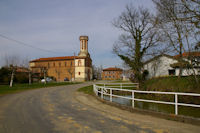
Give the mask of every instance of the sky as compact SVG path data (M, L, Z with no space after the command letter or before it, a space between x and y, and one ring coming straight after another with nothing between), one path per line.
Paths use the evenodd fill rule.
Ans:
M84 35L89 36L88 46L89 48L89 52L93 61L93 65L107 67L121 66L122 62L112 51L113 44L123 32L115 28L112 24L113 19L117 18L125 9L125 6L132 3L135 7L142 6L153 10L154 7L151 0L0 0L0 66L5 65L5 56L14 56L23 59L30 60L44 57L48 57L71 56L78 53L80 48L79 36ZM19 41L19 42L12 41L11 39ZM3 37L8 37L10 40ZM34 47L25 46L30 45Z

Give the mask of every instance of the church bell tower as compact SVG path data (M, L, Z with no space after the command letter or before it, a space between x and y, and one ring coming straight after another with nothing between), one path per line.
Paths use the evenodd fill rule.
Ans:
M82 57L86 57L89 56L88 49L88 39L89 41L88 36L81 36L79 37L80 43L80 51L78 55L78 56Z

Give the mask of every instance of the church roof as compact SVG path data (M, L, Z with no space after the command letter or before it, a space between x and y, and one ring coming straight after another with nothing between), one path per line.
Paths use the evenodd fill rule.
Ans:
M49 61L53 61L66 60L80 59L82 59L86 57L72 56L64 56L62 57L53 57L41 58L30 61L31 62L38 62Z

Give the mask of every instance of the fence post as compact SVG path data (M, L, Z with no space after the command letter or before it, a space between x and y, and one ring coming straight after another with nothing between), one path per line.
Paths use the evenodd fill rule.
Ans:
M93 84L93 91L96 95L95 87L95 84Z
M178 96L176 92L175 95L175 114L178 115Z
M103 87L101 87L101 97L103 100Z
M97 84L93 84L93 88L96 95L98 96L98 91L96 85Z
M112 102L112 89L110 89L110 102Z
M134 91L132 91L132 106L134 109L134 99L135 95L134 97Z

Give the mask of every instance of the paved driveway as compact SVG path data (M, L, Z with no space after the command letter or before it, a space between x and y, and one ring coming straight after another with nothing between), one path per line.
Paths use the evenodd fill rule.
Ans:
M65 86L45 88L23 92L18 94L8 95L0 98L0 133L58 133L102 133L143 133L159 133L172 132L183 133L194 132L198 133L200 131L200 127L182 123L156 118L147 115L143 115L127 112L129 111L124 111L117 108L106 105L100 102L91 96L86 95L81 93L77 93L76 90L81 87L92 84L93 83L83 83L85 84L80 84Z

